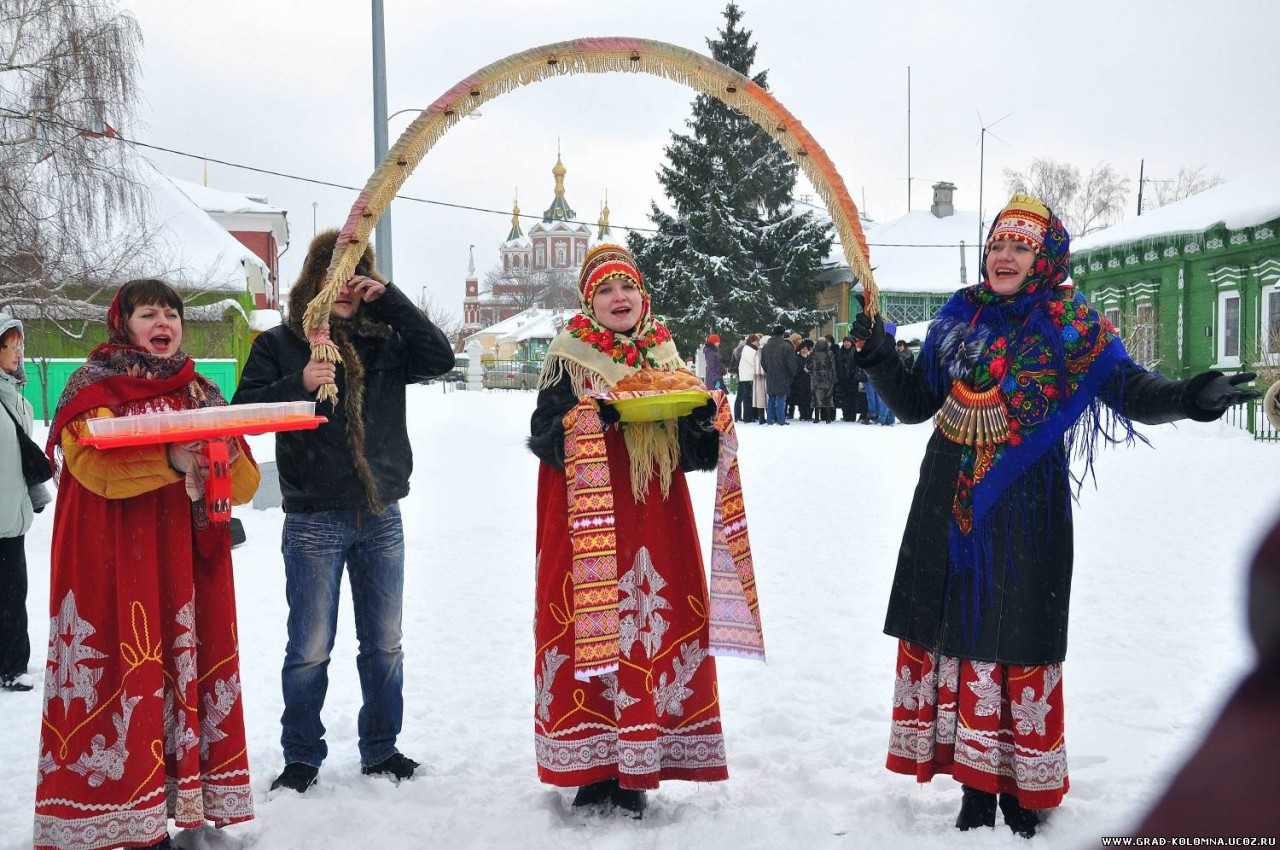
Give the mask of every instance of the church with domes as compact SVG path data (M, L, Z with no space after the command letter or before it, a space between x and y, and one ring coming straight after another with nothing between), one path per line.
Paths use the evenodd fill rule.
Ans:
M476 272L474 250L469 258L463 306L462 338L530 308L572 309L577 307L576 277L584 257L593 244L615 241L608 224L609 209L606 202L601 211L595 239L587 225L578 221L565 193L566 169L559 154L552 171L555 181L553 199L540 220L530 227L527 236L522 230L518 200L513 206L510 232L499 246L501 266L487 275L483 287Z

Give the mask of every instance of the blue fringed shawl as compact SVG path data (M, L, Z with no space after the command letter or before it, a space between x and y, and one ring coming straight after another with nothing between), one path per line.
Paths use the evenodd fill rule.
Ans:
M1038 527L1051 528L1050 516L1037 516L1036 505L1048 507L1052 500L1044 497L1052 487L1069 487L1073 476L1068 464L1073 456L1083 460L1083 469L1075 481L1077 489L1091 470L1098 439L1114 443L1141 439L1123 413L1124 377L1131 361L1113 327L1072 287L1064 284L1067 263L1066 234L1057 219L1023 289L1014 296L1000 297L984 282L957 292L932 323L921 353L925 380L937 398L948 394L953 380L961 380L981 392L999 384L1011 433L1007 442L991 448L963 448L949 534L948 595L955 586L964 594L965 633L975 640L981 624L983 601L994 593L994 533L1001 527L1012 544L1014 535L1036 542ZM1014 544L1004 546L1015 581Z

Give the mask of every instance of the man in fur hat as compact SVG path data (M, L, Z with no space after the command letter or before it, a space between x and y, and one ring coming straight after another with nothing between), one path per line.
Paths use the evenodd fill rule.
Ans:
M287 323L260 334L253 346L232 403L311 401L322 384L338 384L340 403L318 410L330 420L313 431L280 432L276 437L276 458L285 514L283 549L288 607L288 639L282 676L284 707L281 738L286 767L271 786L303 792L315 783L327 750L320 716L328 685L327 669L336 631L342 569L348 569L359 647L357 661L363 701L357 724L363 774L387 776L397 782L412 776L418 765L395 748L403 716L401 626L404 553L403 529L398 501L408 494L412 457L406 424L406 386L442 375L455 365L447 337L400 291L377 273L372 250L367 246L351 280L339 292L331 308L330 333L343 358L340 366L313 360L302 324L305 308L321 287L339 231L327 230L312 240L301 274L290 292Z

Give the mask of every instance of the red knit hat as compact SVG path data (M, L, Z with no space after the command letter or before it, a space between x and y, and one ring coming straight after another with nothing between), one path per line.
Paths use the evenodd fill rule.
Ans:
M712 333L706 339L707 342L713 345L719 345L721 338L718 334Z

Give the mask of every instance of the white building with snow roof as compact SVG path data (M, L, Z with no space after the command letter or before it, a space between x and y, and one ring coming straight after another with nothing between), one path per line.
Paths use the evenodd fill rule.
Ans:
M957 290L980 280L979 267L981 256L978 240L978 213L955 209L953 202L954 184L939 181L933 185L933 201L929 209L914 211L886 222L862 222L869 249L869 259L879 294L881 312L894 324L906 325L930 321ZM861 284L844 262L839 246L833 248L833 260L819 278L828 284L819 305L836 311L837 318L834 332L839 338L847 328L848 318L861 310L856 300L861 292Z

